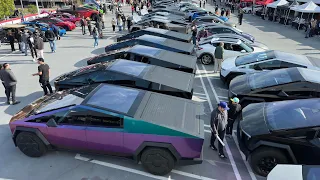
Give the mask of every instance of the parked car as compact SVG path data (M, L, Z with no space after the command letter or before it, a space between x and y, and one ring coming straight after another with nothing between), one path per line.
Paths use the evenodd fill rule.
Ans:
M99 12L94 10L82 7L76 7L75 12L72 8L64 9L58 9L58 11L56 12L63 13L67 13L77 16L75 17L80 17L89 18L95 21L98 16Z
M131 26L130 31L131 32L133 32L139 30L144 29L148 27L152 27L169 30L177 32L186 33L188 32L188 28L187 23L182 23L182 21L180 22L168 19L153 18L141 21Z
M15 145L26 155L32 157L42 157L48 150L69 149L81 152L85 151L94 152L101 154L110 154L134 159L138 163L139 161L147 172L157 175L164 175L169 173L176 165L197 164L202 163L202 150L204 139L204 121L199 119L201 109L199 104L191 100L166 95L148 91L107 84L102 84L98 85L92 85L66 91L60 91L48 96L43 96L24 108L11 118L9 125L12 133L12 138Z
M51 24L55 24L55 25L63 28L67 30L67 31L71 31L71 30L75 29L76 25L71 22L67 21L67 22L61 20L57 18L54 18L45 17L41 18L30 21L31 22L46 23L50 25Z
M317 180L320 175L320 166L318 165L301 165L283 164L277 164L268 175L267 178L267 180L281 180L286 179L305 180Z
M87 8L93 10L98 11L98 12L103 14L104 13L103 9L98 9L96 5L92 4L86 4L82 6L85 8Z
M87 61L88 66L89 65L102 62L109 62L115 59L125 59L134 61L147 63L153 65L159 66L185 72L192 73L194 74L196 71L196 66L197 58L194 56L187 55L170 51L165 50L141 45L137 45L127 48L121 49L118 51L106 54L102 54L91 58Z
M184 98L191 99L193 94L193 88L194 74L187 73L144 63L120 59L113 60L114 61L90 65L60 76L55 81L55 90L63 90L82 86L97 83L107 83L130 87L147 90L170 95Z
M160 12L152 12L141 17L143 19L151 18L156 16L157 17L162 17L166 19L174 19L182 21L184 21L184 16L173 14L168 12L164 12L158 11Z
M253 47L257 47L265 50L269 50L269 48L264 44L260 42L256 41L252 41L247 39L242 36L235 34L227 33L224 33L220 34L216 34L203 38L202 37L198 43L200 45L206 44L210 43L213 38L225 38L234 39L238 39L247 44L251 45Z
M181 16L184 16L185 14L185 13L175 9L170 9L166 8L168 9L164 8L155 8L150 11L155 12L165 12Z
M237 56L243 54L249 54L254 52L258 52L265 51L265 50L260 48L251 46L250 44L246 44L242 42L242 41L238 39L220 38L212 38L211 43L200 45L197 48L196 54L198 58L200 58L201 63L207 65L213 63L214 63L214 53L217 46L222 42L224 43L224 59L231 57Z
M234 77L245 74L253 73L257 73L263 71L267 71L286 68L297 67L312 69L316 70L320 70L320 59L315 58L311 57L278 51L272 50L267 51L255 53L246 55L242 55L225 59L222 63L221 67L220 77L222 81L228 84Z
M146 34L147 35L149 35L161 37L170 39L183 42L190 43L192 38L192 35L190 34L181 33L173 31L150 27L148 28L132 32L128 34L123 35L117 38L117 42L124 41L122 40L127 40L139 37Z
M251 35L247 33L245 33L239 29L228 26L222 24L216 23L210 23L212 24L207 23L209 24L204 24L198 27L201 28L205 28L211 35L218 34L229 33L236 34L242 36L247 39L253 42L255 41L255 38Z
M67 13L53 13L55 14L50 14L49 17L55 17L61 19L63 21L68 21L73 23L78 27L82 26L81 25L80 20L82 19L79 17L75 17L74 15Z
M237 134L238 143L241 150L249 160L249 164L255 173L262 176L267 176L270 171L278 164L295 164L318 165L320 157L320 123L319 119L320 115L320 98L311 99L262 103L251 104L242 110L242 120L239 122ZM290 179L288 174L285 179ZM282 171L282 173L286 173L286 171Z
M109 45L105 47L105 52L107 52L121 49L122 48L130 47L136 45L141 45L153 47L171 51L191 55L194 51L194 45L190 43L186 43L173 40L165 38L154 36L149 35L145 35L132 39L125 41L124 41Z
M23 24L27 26L27 27L38 28L42 31L44 32L48 30L48 29L52 30L53 29L49 26L50 25L46 23L34 22L24 21L26 22L21 23ZM65 35L66 34L66 30L63 28L59 27L59 36L61 36L61 37Z
M248 13L251 14L252 12L252 8L254 13L255 12L258 11L264 8L263 7L262 5L253 5L253 8L252 6L244 7L243 9L244 13Z
M228 22L225 22L218 17L216 16L199 16L201 17L196 17L192 22L192 24L199 26L200 25L205 24L218 23L223 24L227 26L234 27L236 27L236 24Z
M288 68L286 69L282 69L265 72L258 73L239 76L235 77L230 83L229 88L229 97L232 98L236 95L240 100L240 104L244 107L250 103L261 102L268 102L285 100L313 98L320 97L320 79L317 77L320 77L320 71L303 68Z

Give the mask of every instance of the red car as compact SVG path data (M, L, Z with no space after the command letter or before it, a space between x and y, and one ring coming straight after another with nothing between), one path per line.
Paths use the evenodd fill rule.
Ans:
M84 18L87 18L88 17L92 19L93 20L95 20L97 17L99 13L98 11L90 9L83 7L76 7L75 11L74 12L72 8L70 9L59 9L58 12L61 13L69 13L75 15L76 17L80 17L80 18L84 16Z
M49 17L54 18L54 17L62 20L63 21L68 21L74 23L77 27L81 26L80 22L81 18L68 13L53 13L55 14L50 14Z
M55 25L63 28L67 30L68 31L70 31L76 28L75 24L71 22L67 21L63 21L57 18L43 17L45 18L36 19L31 22L37 22L35 21L51 24L55 24Z

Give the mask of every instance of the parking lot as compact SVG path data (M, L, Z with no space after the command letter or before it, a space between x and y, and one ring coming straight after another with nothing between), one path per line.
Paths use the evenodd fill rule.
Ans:
M203 104L203 114L201 118L205 123L205 139L203 155L204 160L202 164L198 165L179 167L173 170L167 177L155 176L144 171L142 167L130 160L107 156L101 156L63 151L51 152L40 158L31 158L26 156L14 146L11 138L11 134L8 123L12 115L13 115L23 107L43 95L42 90L38 82L38 78L30 75L37 72L37 64L33 62L31 56L25 56L18 51L11 53L9 45L3 45L0 49L0 63L9 63L18 80L17 89L17 99L22 102L17 105L7 105L4 90L0 98L0 155L0 179L35 180L42 180L46 179L51 180L79 180L111 180L128 179L133 180L156 179L165 179L190 180L194 179L213 180L248 180L265 179L265 178L255 176L238 147L235 135L234 133L233 138L226 138L226 144L225 149L228 159L223 159L219 158L217 153L209 148L210 134L209 124L211 112L219 101L228 101L228 88L219 80L219 75L213 73L213 67L209 65L205 66L199 63L197 65L197 70L196 79L194 85L194 95L193 100L197 101ZM104 39L99 40L99 46L93 49L93 44L94 40L88 35L82 35L80 28L68 33L63 39L57 42L57 53L51 53L48 42L45 45L45 52L44 56L45 62L51 67L51 83L59 75L86 65L86 60L91 57L100 54L104 52L104 47L114 42L116 36L121 35L118 33L113 33L111 29L111 16L110 13L106 16L106 28L104 31ZM259 41L266 44L269 48L298 54L302 54L315 57L320 55L320 48L319 37L305 39L303 33L282 25L262 20L257 17L250 15L245 15L243 25L239 27L242 31L252 34ZM128 7L123 7L125 14L131 13ZM234 15L229 21L236 22L237 20ZM213 8L207 4L208 9Z

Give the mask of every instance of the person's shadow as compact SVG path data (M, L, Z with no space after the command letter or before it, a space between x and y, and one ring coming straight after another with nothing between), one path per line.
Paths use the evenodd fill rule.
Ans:
M21 102L20 103L15 105L9 105L5 102L7 101L6 97L0 97L0 106L8 106L6 110L4 111L6 114L13 115L17 113L19 111L24 107L37 99L43 96L43 91L36 91L38 92L34 92L26 96L20 97L21 96L16 97L16 100Z

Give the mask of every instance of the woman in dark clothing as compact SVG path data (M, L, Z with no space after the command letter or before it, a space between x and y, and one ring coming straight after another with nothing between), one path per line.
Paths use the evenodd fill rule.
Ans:
M27 40L27 42L29 46L31 53L31 55L33 59L33 61L36 61L37 57L37 54L34 43L35 43L35 39L33 34L30 32L29 31L29 36Z
M8 33L8 40L10 44L12 52L13 51L15 51L14 42L15 39L13 34L10 30Z
M92 35L92 28L91 21L89 20L87 20L88 32L89 30L90 35Z

